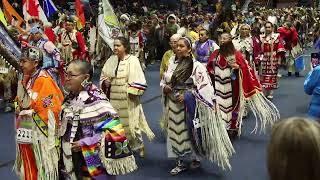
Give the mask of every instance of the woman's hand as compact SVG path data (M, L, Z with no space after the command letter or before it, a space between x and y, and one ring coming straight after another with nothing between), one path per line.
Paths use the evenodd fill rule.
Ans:
M172 88L168 85L165 85L163 89L163 92L166 94L168 94L172 92Z
M183 94L179 94L178 96L177 94L177 99L179 103L184 103L184 95Z
M229 64L232 69L239 69L239 65L236 63L229 63Z
M77 152L81 151L81 149L80 142L78 141L70 143L72 144L72 147L71 148L73 152Z
M103 81L103 84L105 88L109 88L111 85L111 81L108 79L107 79Z

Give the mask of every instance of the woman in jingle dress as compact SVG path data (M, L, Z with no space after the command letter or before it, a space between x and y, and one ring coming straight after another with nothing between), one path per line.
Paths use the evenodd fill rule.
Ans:
M144 157L144 146L142 136L142 132L144 132L150 140L154 138L154 134L149 127L144 114L140 100L140 96L143 94L147 87L145 77L138 58L130 54L130 47L127 39L119 36L114 42L114 55L107 60L101 72L100 83L101 87L108 96L113 107L117 109L131 146L134 151L139 151L141 157Z

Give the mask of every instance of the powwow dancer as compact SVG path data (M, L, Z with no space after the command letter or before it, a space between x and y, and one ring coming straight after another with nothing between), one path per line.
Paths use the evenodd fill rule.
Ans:
M296 77L299 77L299 73L298 69L295 68L295 60L297 56L301 54L302 50L302 49L299 42L299 37L297 32L294 26L290 22L286 22L285 24L284 22L284 26L279 28L278 31L280 34L281 39L285 42L284 47L286 51L286 54L284 58L286 59L286 63L288 71L288 76L292 76L290 75L294 72Z
M170 42L169 42L171 49L165 52L162 58L162 59L160 67L160 78L161 80L164 74L167 70L170 58L175 55L177 48L177 44L178 40L182 37L181 36L180 34L175 34L170 37Z
M238 36L232 40L233 43L236 50L241 52L243 56L249 63L249 64L254 71L256 71L255 62L253 56L253 50L254 52L253 45L253 39L250 34L251 29L250 25L246 24L243 24L239 26L240 32L239 36ZM248 109L247 104L246 104L244 112L244 117L246 117L248 113Z
M209 33L207 30L203 29L199 31L199 40L195 41L194 53L197 60L202 63L206 65L210 56L213 52L215 50L219 49L219 47L213 40L209 39Z
M230 136L234 137L241 134L241 128L245 103L247 102L256 119L256 125L253 132L257 132L259 124L258 121L260 121L261 131L264 131L267 125L271 125L280 118L279 112L273 103L271 102L263 95L261 86L253 70L248 63L243 57L241 52L235 50L235 48L231 40L231 34L225 33L220 36L220 50L216 50L211 56L208 63L207 68L215 88L216 96L216 101L219 107L222 118L227 122L227 128Z
M144 49L144 45L142 33L140 29L141 29L140 24L139 22L133 22L129 24L128 29L129 27L128 37L130 45L130 50L131 48L130 54L134 55L135 56L139 59L141 66L143 70L146 68L145 61Z
M108 96L113 107L118 110L120 118L131 146L134 151L138 151L140 156L144 158L145 152L142 136L142 132L146 134L150 140L154 138L154 134L149 127L145 117L141 102L139 97L143 94L147 87L145 77L137 57L130 54L130 46L128 40L123 37L117 37L114 42L114 51L115 55L111 56L106 62L101 72L100 83L101 87Z
M42 68L45 69L58 84L60 86L62 86L61 81L61 77L63 77L63 62L60 57L60 52L58 48L50 41L44 37L44 35L43 26L41 21L37 19L31 19L30 21L29 19L30 33L30 40L29 45L39 48L42 52L43 56L43 64ZM59 72L60 69L60 74Z
M17 153L15 165L16 174L22 179L29 180L39 179L40 180L54 180L58 179L58 172L59 150L57 146L58 138L57 131L59 127L59 115L63 98L62 92L51 77L45 70L41 69L42 65L42 57L41 50L34 48L27 48L22 50L22 55L20 60L20 64L23 74L23 78L18 83L16 118L17 144Z
M241 52L242 53L244 58L248 61L250 66L255 69L255 65L253 57L253 40L250 34L251 29L250 25L246 24L242 24L239 28L240 28L240 32L239 36L238 36L232 40L236 50Z
M278 76L277 78L279 65L281 64L281 58L285 52L285 50L280 38L279 34L273 32L274 25L272 23L268 22L265 25L265 34L264 34L260 36L261 46L261 54L262 54L260 62L260 73L259 71L260 78L260 82L263 88L265 95L268 99L273 99L273 89L277 88L278 82Z
M116 112L108 100L105 94L92 83L93 70L89 62L85 61L75 60L70 63L66 71L66 79L65 88L69 93L65 99L62 106L60 134L62 137L63 174L66 179L75 180L80 179L115 180L115 175L125 174L134 171L137 167L136 163L131 151L119 118Z
M61 54L62 58L65 62L67 64L71 61L77 59L83 60L86 55L86 50L85 41L81 33L75 29L75 22L73 18L67 16L66 21L66 26L64 30L63 28L59 38L61 46L60 48L61 50Z
M10 112L14 110L14 106L13 103L16 96L18 77L19 62L20 54L16 52L14 52L10 51L13 49L8 49L9 44L4 41L0 46L0 55L1 53L0 60L0 86L3 89L0 88L0 98L3 98L3 103L4 111L6 112ZM17 36L16 32L12 27L9 31L9 34L7 34L7 38L12 39L13 40L8 42L14 42L15 39L16 41ZM19 49L17 45L18 45L18 43L16 44L11 44L14 48Z
M230 168L229 159L234 152L232 145L226 131L224 122L217 113L217 109L215 99L215 92L210 80L210 78L204 66L199 62L192 58L191 51L192 44L190 39L186 38L180 38L175 56L170 59L168 69L165 73L160 83L164 96L164 116L165 126L167 133L167 144L168 158L177 158L177 165L170 172L171 175L176 175L186 170L187 167L183 160L191 157L192 161L190 168L195 169L200 167L200 158L206 158L216 163L223 168Z

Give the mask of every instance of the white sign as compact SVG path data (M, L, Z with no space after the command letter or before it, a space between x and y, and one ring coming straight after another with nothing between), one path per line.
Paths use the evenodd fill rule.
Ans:
M0 67L0 74L7 74L9 71L9 69L4 67Z
M17 143L24 144L28 144L32 143L32 130L30 129L22 128L18 128L16 134Z

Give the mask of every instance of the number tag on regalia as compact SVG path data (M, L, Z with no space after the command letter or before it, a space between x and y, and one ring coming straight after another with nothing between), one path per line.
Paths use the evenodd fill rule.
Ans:
M28 144L32 143L32 131L34 123L32 117L32 110L24 110L20 112L18 118L16 119L17 123L16 136L17 143L22 144Z
M4 67L0 67L0 74L7 74L9 71L9 69Z
M28 144L32 143L32 130L30 129L22 128L18 128L16 134L17 132L16 137L17 143L24 144Z

